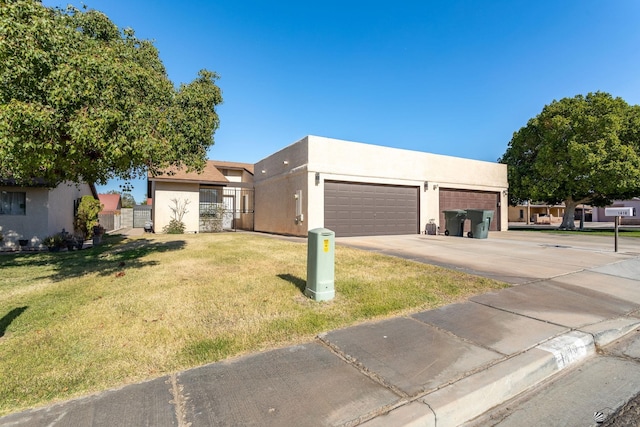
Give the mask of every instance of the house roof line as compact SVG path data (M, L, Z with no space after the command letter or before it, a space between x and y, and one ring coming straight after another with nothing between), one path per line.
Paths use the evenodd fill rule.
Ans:
M121 206L121 194L99 194L98 197L103 207L101 213L118 211Z
M170 177L150 177L149 180L152 180L166 182L170 182L193 183L198 183L207 185L226 186L233 184L227 180L223 181L215 181L203 179L185 179Z
M223 185L235 184L227 179L220 169L241 170L245 171L253 176L254 165L246 163L230 162L222 161L208 160L205 165L204 169L200 173L193 171L187 173L186 168L171 168L164 172L155 176L148 174L148 181L177 182L214 184Z
M227 161L209 160L207 161L211 163L218 168L222 167L223 168L231 169L244 170L253 175L254 173L254 165L249 163L231 162Z

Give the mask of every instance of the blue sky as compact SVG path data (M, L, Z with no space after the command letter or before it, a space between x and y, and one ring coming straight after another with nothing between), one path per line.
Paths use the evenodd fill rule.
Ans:
M83 4L106 13L120 28L132 27L139 37L153 40L174 84L192 81L202 67L219 73L225 103L219 107L220 125L208 158L253 163L309 134L495 162L504 152L512 135L552 100L600 90L625 99L629 104L640 104L640 4L637 0L439 1L434 0L385 2L372 0L276 1L241 0L207 1L126 0L85 0ZM146 183L134 180L134 198L140 202L146 193ZM68 2L45 0L45 6L64 5ZM98 190L119 189L117 180Z

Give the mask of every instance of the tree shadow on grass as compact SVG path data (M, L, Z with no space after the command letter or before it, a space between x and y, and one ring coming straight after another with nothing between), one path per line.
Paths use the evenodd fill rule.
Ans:
M14 320L18 317L29 307L24 306L22 307L16 308L12 310L0 319L0 338L3 337L7 329Z
M13 256L8 256L0 258L0 267L37 266L48 266L53 267L55 274L40 277L55 280L63 280L96 273L101 276L109 276L128 269L157 265L158 261L150 260L144 260L145 256L155 253L161 253L169 251L177 251L183 249L186 243L184 240L167 241L159 242L148 238L128 239L123 235L104 236L102 243L94 247L76 251L61 252L19 253Z
M303 279L292 275L290 274L278 274L277 276L280 278L289 282L295 286L300 290L303 294L306 288L306 280Z

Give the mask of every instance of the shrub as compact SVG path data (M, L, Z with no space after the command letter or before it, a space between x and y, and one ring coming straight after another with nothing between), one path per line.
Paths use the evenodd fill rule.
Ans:
M163 227L163 232L169 234L183 234L186 228L186 226L182 220L185 214L188 213L187 206L190 202L190 200L185 200L181 202L179 198L175 198L170 201L175 205L170 207L173 213L173 217L170 221L169 224Z
M51 249L54 248L60 248L64 246L66 244L64 239L61 234L56 234L45 237L42 242L45 246Z
M89 195L82 197L75 216L74 219L74 228L81 234L83 238L91 237L91 233L93 232L93 227L98 224L98 215L102 208L100 201Z
M184 223L174 218L170 220L169 224L163 227L163 233L172 234L183 234L185 230L186 226Z

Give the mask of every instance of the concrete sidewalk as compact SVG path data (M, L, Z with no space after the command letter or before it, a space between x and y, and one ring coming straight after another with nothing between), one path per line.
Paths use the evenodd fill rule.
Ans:
M623 241L617 254L602 238L593 240L588 236L560 236L521 232L492 233L487 240L436 236L396 236L337 239L338 244L355 246L506 280L519 286L474 297L465 302L415 314L328 332L311 342L208 365L172 375L40 409L36 409L0 418L1 426L271 426L456 426L469 422L494 407L580 364L588 363L613 342L640 327L640 242L632 239ZM619 377L617 389L633 389L640 376L640 364L631 361L623 366L628 375Z

